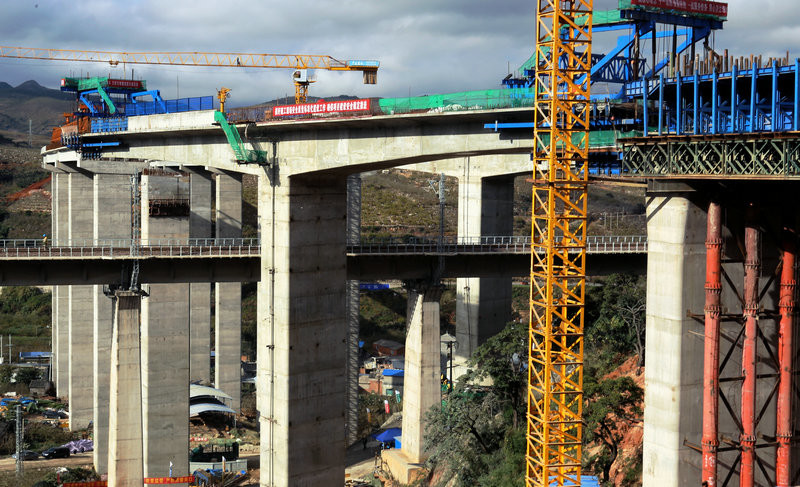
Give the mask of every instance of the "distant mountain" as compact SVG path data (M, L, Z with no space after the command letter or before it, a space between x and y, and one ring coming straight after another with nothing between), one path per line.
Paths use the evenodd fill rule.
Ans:
M61 124L63 120L62 112L72 112L74 104L74 96L54 89L45 88L32 79L14 87L5 82L0 82L0 130L6 130L23 133L27 133L30 119L33 134L48 135L53 126Z

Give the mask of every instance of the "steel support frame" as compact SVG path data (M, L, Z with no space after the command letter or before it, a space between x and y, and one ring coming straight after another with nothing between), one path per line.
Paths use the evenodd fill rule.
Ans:
M741 454L740 481L740 487L752 487L754 483L756 454L755 450L756 434L756 394L757 340L759 331L757 322L759 305L759 280L761 268L760 243L760 231L755 225L754 219L751 215L745 227L744 297L745 301L744 309L745 331L742 349L742 371L743 379L741 391L741 415L742 431L740 437Z
M703 384L702 480L709 487L717 486L717 450L719 443L718 435L719 387L719 375L721 274L722 239L721 234L721 209L719 203L711 201L707 217L706 262L705 305L704 369Z
M622 141L623 163L623 171L626 175L647 177L668 176L800 176L800 134L782 134L765 133L761 134L742 134L738 136L721 136L714 138L700 136L696 137L653 137L630 139Z
M534 132L534 168L532 244L529 346L526 476L526 486L581 485L583 348L583 335L585 292L586 218L588 172L588 145L591 54L591 30L592 0L538 0L536 31L536 58Z
M789 487L791 483L792 464L791 459L791 446L793 434L792 417L793 375L793 346L794 321L796 302L796 235L791 229L785 228L782 237L782 251L779 302L780 316L778 346L779 380L777 393L776 432L778 445L776 455L776 487Z

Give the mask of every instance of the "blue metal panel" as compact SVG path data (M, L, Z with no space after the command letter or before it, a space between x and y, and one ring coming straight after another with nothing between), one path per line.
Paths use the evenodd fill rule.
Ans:
M698 73L695 69L693 80L693 121L692 134L698 134L699 128L700 102Z
M800 61L800 57L795 62L794 85L794 99L793 126L793 130L796 131L800 130Z
M676 127L675 132L679 135L683 133L682 126L682 114L683 106L681 94L681 88L683 81L679 72L676 78L676 110L675 108L676 116Z
M750 106L749 121L747 125L746 130L750 132L753 132L757 130L756 125L756 101L757 95L756 91L757 85L757 80L758 74L756 69L752 69L751 81L750 102Z
M711 133L716 135L717 131L717 125L718 115L717 111L718 107L718 80L716 68L713 73L712 90L712 96L711 119Z
M643 81L643 87L644 87L642 99L643 101L643 133L645 136L648 135L648 103L649 85L648 80L646 77Z
M664 106L664 74L660 72L659 79L659 104L658 127L658 134L659 136L663 135L663 131L664 113L663 114Z
M771 130L776 131L780 130L780 124L778 111L780 94L778 87L778 83L777 64L773 63L772 70L772 96L771 100L772 104L771 109Z
M733 65L732 69L731 80L731 108L730 133L736 133L737 129L738 107L738 101L737 84L738 76L737 67Z

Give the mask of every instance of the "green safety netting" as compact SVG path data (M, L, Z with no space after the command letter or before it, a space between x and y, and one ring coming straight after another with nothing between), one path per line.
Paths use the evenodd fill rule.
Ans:
M594 130L589 132L589 148L612 148L616 147L617 138L636 137L643 135L642 131L627 131L605 130ZM581 134L577 133L572 136L573 143L577 145L581 140ZM549 141L549 137L545 137L541 138L546 145Z
M594 11L593 16L592 25L606 25L623 22L627 21L621 18L619 9L612 9L610 10Z
M524 88L480 90L444 94L397 98L384 98L379 100L380 109L386 114L405 113L413 111L456 111L472 109L507 108L533 106L535 102L534 89Z

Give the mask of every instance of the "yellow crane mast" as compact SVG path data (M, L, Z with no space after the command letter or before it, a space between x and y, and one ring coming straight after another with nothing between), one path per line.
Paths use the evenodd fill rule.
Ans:
M309 84L314 81L308 79L307 70L316 69L335 71L362 71L364 84L377 84L377 73L380 63L374 60L353 60L341 61L327 55L269 54L243 53L177 52L123 52L88 50L75 50L0 46L0 57L26 59L106 63L112 66L131 64L170 65L218 67L245 68L265 68L294 69L293 78L295 82L295 99L298 104L305 103Z
M526 476L526 487L581 486L581 463L586 235L588 143L591 52L592 0L537 0L534 146L533 150L534 170L531 281L530 304Z

